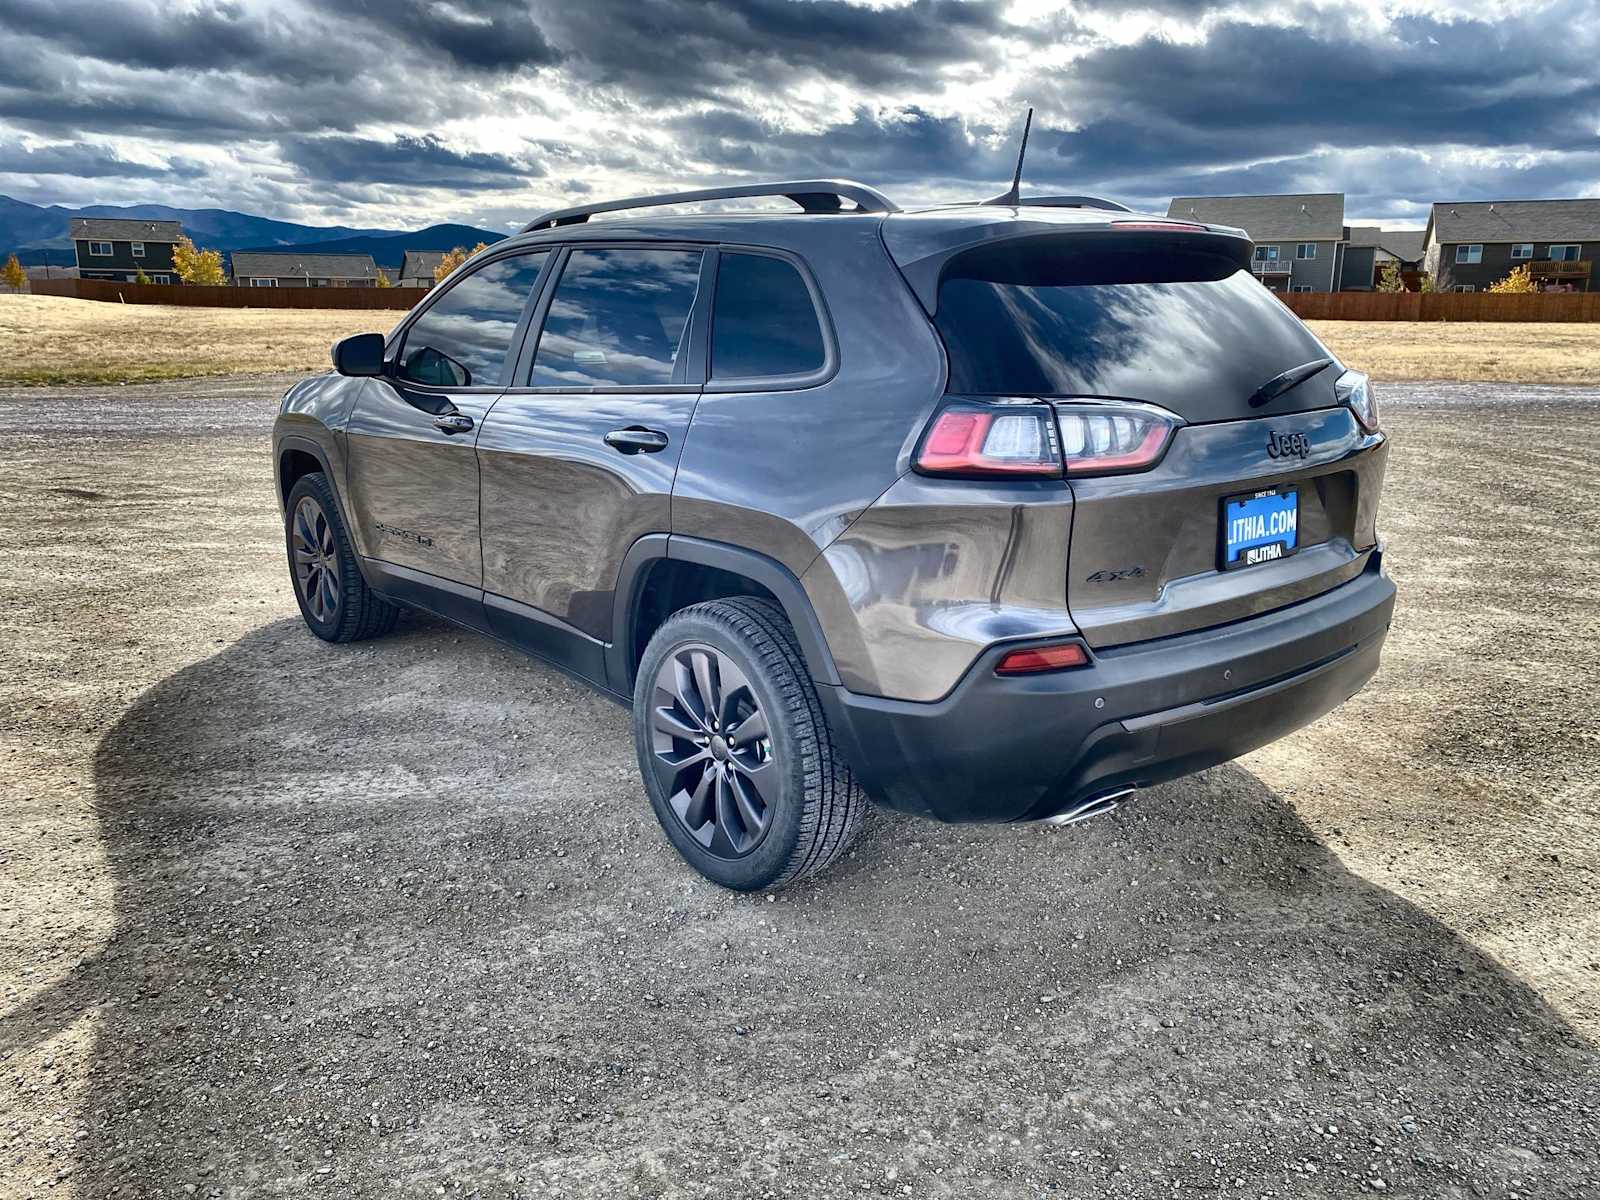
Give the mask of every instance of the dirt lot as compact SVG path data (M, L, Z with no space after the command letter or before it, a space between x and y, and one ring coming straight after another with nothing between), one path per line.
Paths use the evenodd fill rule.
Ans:
M114 304L57 297L0 295L0 384L105 383L231 375L243 371L304 373L326 369L331 342L350 333L387 330L403 315L395 311L280 310L216 309ZM1600 377L1600 324L1437 323L1312 321L1311 328L1344 361L1384 381L1430 380L1483 381L1586 385Z
M430 620L407 619L393 638L353 648L321 645L299 627L285 578L264 439L277 387L252 381L0 394L0 518L9 566L0 585L0 896L0 1197L912 1196L1593 1197L1600 1192L1600 728L1594 695L1600 576L1592 453L1596 395L1438 386L1385 393L1395 451L1381 519L1402 598L1384 668L1370 689L1316 726L1235 764L1153 791L1103 821L1074 829L942 827L880 813L848 862L777 898L732 896L698 880L669 850L637 785L625 714L529 660Z

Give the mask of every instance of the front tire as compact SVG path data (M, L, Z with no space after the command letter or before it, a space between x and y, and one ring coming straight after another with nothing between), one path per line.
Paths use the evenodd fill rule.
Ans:
M867 800L834 748L826 720L789 623L774 605L750 597L696 604L671 616L649 641L638 672L633 703L636 748L648 796L666 834L686 860L711 881L742 892L782 886L825 868L852 842L860 829Z
M314 635L329 642L348 642L381 636L393 630L399 609L371 591L361 573L327 476L317 471L301 477L292 488L285 505L285 540L292 585L303 619Z

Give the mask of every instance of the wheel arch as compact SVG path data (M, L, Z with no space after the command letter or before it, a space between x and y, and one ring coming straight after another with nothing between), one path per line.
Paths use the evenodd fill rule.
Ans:
M623 561L614 595L613 636L608 653L608 675L615 691L631 695L637 668L650 635L671 612L701 601L748 594L772 601L781 609L794 630L810 675L819 684L838 685L838 674L817 617L799 579L778 561L746 548L682 535L653 534L637 540Z

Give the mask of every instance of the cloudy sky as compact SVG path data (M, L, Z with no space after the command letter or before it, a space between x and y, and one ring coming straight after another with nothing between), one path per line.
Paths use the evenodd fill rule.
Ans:
M508 229L542 207L613 195L763 177L849 176L879 185L902 203L983 197L1007 182L1022 108L1038 108L1025 181L1035 190L1091 192L1162 210L1173 194L1345 190L1348 218L1421 226L1429 200L1600 195L1600 1L1402 5L1292 0L1245 6L1186 0L1062 4L1022 0L0 0L6 62L0 74L0 192L40 204L162 202L184 207L220 206L309 223L402 228L449 219Z

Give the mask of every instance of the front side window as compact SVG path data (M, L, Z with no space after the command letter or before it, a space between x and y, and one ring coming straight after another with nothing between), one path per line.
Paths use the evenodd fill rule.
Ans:
M1255 248L1254 255L1256 261L1274 261L1278 259L1279 255L1279 247L1276 245L1260 245Z
M820 370L826 362L826 349L815 308L804 279L792 264L777 257L724 251L718 264L712 334L711 375L719 380L808 374Z
M111 256L113 252L113 247L111 242L99 241L91 241L89 244L89 251L91 255L100 256Z
M1481 264L1483 248L1482 244L1461 244L1457 246L1455 260L1459 264Z
M1476 291L1476 285L1468 284L1461 284L1456 286L1452 289L1459 293L1472 293Z
M154 283L161 284L170 284L170 276L163 274L154 274L151 278Z
M145 244L141 241L131 242L131 253L133 257L145 257Z
M249 281L252 287L273 287L277 286L277 278L253 278Z
M580 388L670 385L697 292L702 251L605 248L572 250L566 262L541 333L529 383L533 387Z
M1530 243L1512 244L1510 257L1514 260L1529 259L1533 258L1533 244Z
M1574 262L1580 260L1581 246L1577 244L1551 244L1549 251L1549 261L1565 261Z
M547 251L496 259L458 280L417 318L406 332L396 369L400 378L419 384L447 387L494 387L506 384L508 352L527 301L539 277Z
M1295 285L1293 290L1298 293L1310 293L1313 289L1311 285Z
M1315 243L1301 243L1297 245L1296 254L1297 259L1306 260L1315 259L1317 255L1317 247Z

